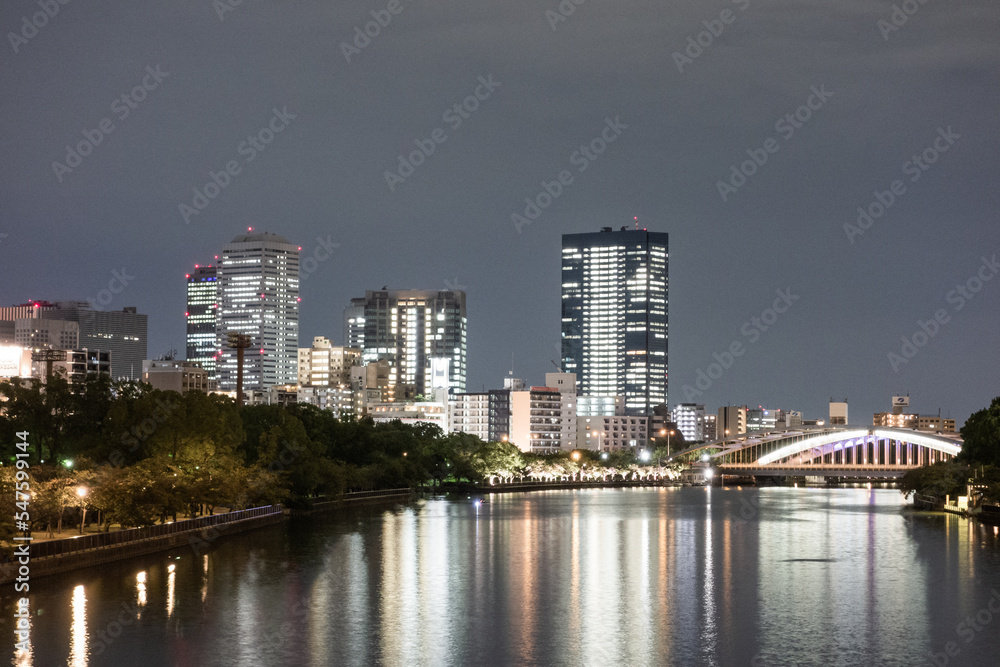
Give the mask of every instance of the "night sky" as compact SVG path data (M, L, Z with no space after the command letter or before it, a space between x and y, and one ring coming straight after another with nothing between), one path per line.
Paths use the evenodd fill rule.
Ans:
M99 3L13 0L0 5L0 151L0 303L10 305L32 299L94 299L119 272L129 283L106 307L136 306L150 317L149 356L184 350L184 274L248 227L278 233L303 247L303 258L328 255L302 283L300 345L322 334L342 343L342 307L369 288L466 289L469 295L469 391L499 386L513 361L515 374L539 385L559 355L560 235L634 224L670 234L670 402L705 402L711 410L727 402L802 410L807 418L826 418L829 397L850 399L852 423L865 424L898 393L910 391L913 410L964 419L998 395L1000 279L977 282L996 273L1000 107L1000 6L992 0L909 0L894 13L892 2L834 2L569 2L545 1L445 2L161 2ZM529 225L511 221L565 169L573 179ZM698 376L737 341L745 352L696 392ZM412 171L399 171L399 156L418 149L416 141L435 150ZM85 133L101 142L78 161L65 148L85 140ZM791 292L791 307L773 319L768 313L780 290ZM601 155L577 153L613 125ZM879 215L854 230L862 206ZM921 347L905 351L901 338L915 336ZM977 293L951 292L971 279ZM766 332L752 323L764 314Z

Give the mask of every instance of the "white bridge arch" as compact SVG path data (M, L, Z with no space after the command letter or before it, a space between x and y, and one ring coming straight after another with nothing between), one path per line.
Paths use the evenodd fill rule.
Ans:
M958 435L894 428L838 428L829 427L748 435L695 446L676 455L707 453L712 464L722 474L755 475L877 477L898 477L913 468L951 459L961 451L962 439Z

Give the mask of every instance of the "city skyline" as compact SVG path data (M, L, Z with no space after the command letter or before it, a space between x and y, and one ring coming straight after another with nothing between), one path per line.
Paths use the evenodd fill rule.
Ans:
M510 368L537 383L559 354L559 241L562 235L633 224L670 233L672 258L670 401L719 405L748 402L824 414L829 396L848 397L856 415L882 410L886 397L910 391L920 411L965 418L993 395L1000 354L994 340L1000 280L980 281L997 251L995 174L1000 58L994 46L1000 8L977 0L923 6L901 28L884 31L893 3L794 6L763 0L736 11L718 36L719 7L634 2L623 8L588 4L554 22L538 4L408 6L357 54L343 51L376 8L359 3L305 3L297 12L245 4L219 17L211 6L127 6L109 16L69 5L0 64L0 79L13 94L0 101L6 155L0 185L0 272L6 304L37 298L97 301L117 271L131 277L105 308L137 307L150 315L149 357L184 348L184 290L167 288L246 226L271 229L302 246L302 337L340 337L342 308L363 289L464 289L470 298L468 391L496 385ZM15 35L28 9L4 4L0 24ZM770 312L780 290L794 300L784 313ZM288 48L287 35L322 35ZM744 348L727 369L722 365L734 343Z

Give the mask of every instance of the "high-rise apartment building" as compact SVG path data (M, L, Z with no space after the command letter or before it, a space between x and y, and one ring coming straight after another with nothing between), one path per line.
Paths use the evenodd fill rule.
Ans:
M217 267L213 265L195 265L194 271L186 276L187 307L186 316L186 361L200 364L210 379L214 379L217 354L219 350L217 335L218 291L218 274Z
M627 415L649 415L655 405L667 403L668 396L668 234L623 228L619 232L606 227L600 232L563 235L562 243L562 370L577 373L579 396L624 396Z
M362 350L362 363L366 364L380 360L388 360L390 367L390 385L413 385L419 394L430 395L436 387L445 387L452 393L464 393L466 385L466 337L467 325L465 292L457 290L442 291L428 290L382 290L365 292L364 298L354 298L345 310L345 345Z
M571 450L577 446L577 430L576 397L574 393L564 393L553 387L531 387L524 391L510 391L510 428L509 441L525 452L540 454L554 453L560 451Z
M297 378L299 294L299 248L280 236L268 233L255 232L251 229L224 246L217 267L218 286L217 291L218 316L216 329L218 357L216 368L219 390L235 391L237 378L237 351L227 346L228 335L233 332L248 336L251 346L245 350L244 373L244 390L263 390L274 385L295 385Z

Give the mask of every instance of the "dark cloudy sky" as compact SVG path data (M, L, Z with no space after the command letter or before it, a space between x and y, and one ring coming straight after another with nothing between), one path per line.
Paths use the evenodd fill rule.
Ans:
M339 245L302 284L301 343L322 334L342 343L342 308L365 289L462 287L468 291L470 391L499 385L514 356L514 373L540 385L558 355L560 235L632 223L670 234L670 398L673 405L723 351L739 340L746 350L695 399L713 409L727 401L803 410L808 418L825 417L828 398L850 398L852 423L867 423L894 393L911 391L913 409L963 419L998 395L1000 277L966 298L948 294L999 252L997 172L1000 130L1000 5L990 0L911 0L898 31L878 28L894 12L890 2L738 0L660 2L588 0L556 23L557 0L490 2L400 0L401 11L347 62L342 45L390 2L245 1L227 11L209 1L68 3L36 30L23 25L42 9L35 1L9 0L0 9L0 301L7 305L31 299L94 298L121 269L134 277L108 308L133 305L149 315L151 357L184 345L184 273L248 226L283 234L311 255L324 239ZM565 168L574 180L533 223L517 230L510 218ZM440 127L445 139L416 171L390 191L383 174ZM178 209L233 159L241 172L188 223ZM628 126L581 174L570 155L599 136L608 117ZM770 139L768 160L723 202L717 183ZM889 209L859 236L844 229L896 179L902 182ZM52 167L104 119L115 127L71 172ZM490 76L500 84L458 128L444 114ZM274 108L295 116L253 160L239 144L271 122ZM940 309L946 320L905 365L888 359ZM786 287L799 299L764 332L752 324ZM125 116L121 96L142 84L148 68L167 73ZM777 122L809 101L812 87L830 92L797 128ZM951 136L925 172L903 164L933 145L940 129Z

